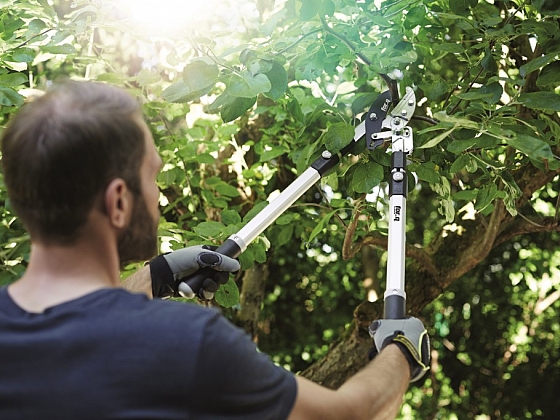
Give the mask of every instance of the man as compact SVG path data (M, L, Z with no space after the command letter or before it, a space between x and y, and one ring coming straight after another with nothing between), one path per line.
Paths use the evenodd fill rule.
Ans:
M213 310L175 302L149 299L146 294L159 296L176 291L176 282L206 265L226 274L240 268L235 260L201 247L191 247L158 257L127 282L129 288L146 293L136 295L120 288L119 268L123 262L150 259L156 252L156 229L159 216L156 178L162 162L136 102L121 90L106 85L84 82L65 82L23 108L6 129L2 143L4 177L12 205L29 232L32 245L28 268L22 278L0 291L0 418L5 419L286 419L363 419L395 417L410 379L417 379L426 368L425 330L418 319L377 322L374 339L379 355L362 371L350 379L337 391L329 390L277 367L256 349L248 337ZM207 279L205 287L213 290L224 278Z

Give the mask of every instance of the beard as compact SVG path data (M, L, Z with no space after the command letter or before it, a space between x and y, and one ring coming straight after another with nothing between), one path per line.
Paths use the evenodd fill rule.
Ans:
M144 198L140 195L135 195L131 218L129 225L118 240L118 250L121 267L125 264L131 262L147 260L155 256L157 252L157 232L158 220L155 220L148 209Z

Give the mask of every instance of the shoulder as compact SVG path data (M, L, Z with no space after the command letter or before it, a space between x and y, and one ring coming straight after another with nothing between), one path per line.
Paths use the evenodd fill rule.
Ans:
M129 321L136 320L141 323L146 329L152 325L157 326L160 330L182 328L174 332L179 332L188 326L189 329L198 328L205 328L214 323L221 318L220 313L216 310L200 306L196 304L169 300L150 299L146 295L134 293L121 289L109 291L104 295L99 297L99 310L113 315L117 315L119 319L124 318Z

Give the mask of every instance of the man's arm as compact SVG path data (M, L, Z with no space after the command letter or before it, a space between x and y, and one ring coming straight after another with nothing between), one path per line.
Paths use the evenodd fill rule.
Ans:
M397 345L388 345L379 355L362 370L352 377L336 391L321 386L302 377L296 377L298 386L298 393L294 407L290 415L289 420L368 419L394 419L398 413L410 379L410 368L407 360Z
M132 292L139 293L145 293L148 297L152 298L152 282L149 265L146 265L125 279L121 283L122 287Z

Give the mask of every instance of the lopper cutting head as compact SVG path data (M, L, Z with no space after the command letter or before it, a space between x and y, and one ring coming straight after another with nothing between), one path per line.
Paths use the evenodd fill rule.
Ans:
M405 95L393 109L389 112L392 103L390 92L388 91L383 92L374 102L368 111L364 121L356 127L355 132L354 141L356 142L365 136L367 148L372 150L380 146L386 141L390 139L394 143L404 136L404 138L411 137L410 129L406 127L414 113L416 106L416 99L414 91L411 87L407 87ZM405 140L402 147L404 151L408 152L412 151L412 143Z

